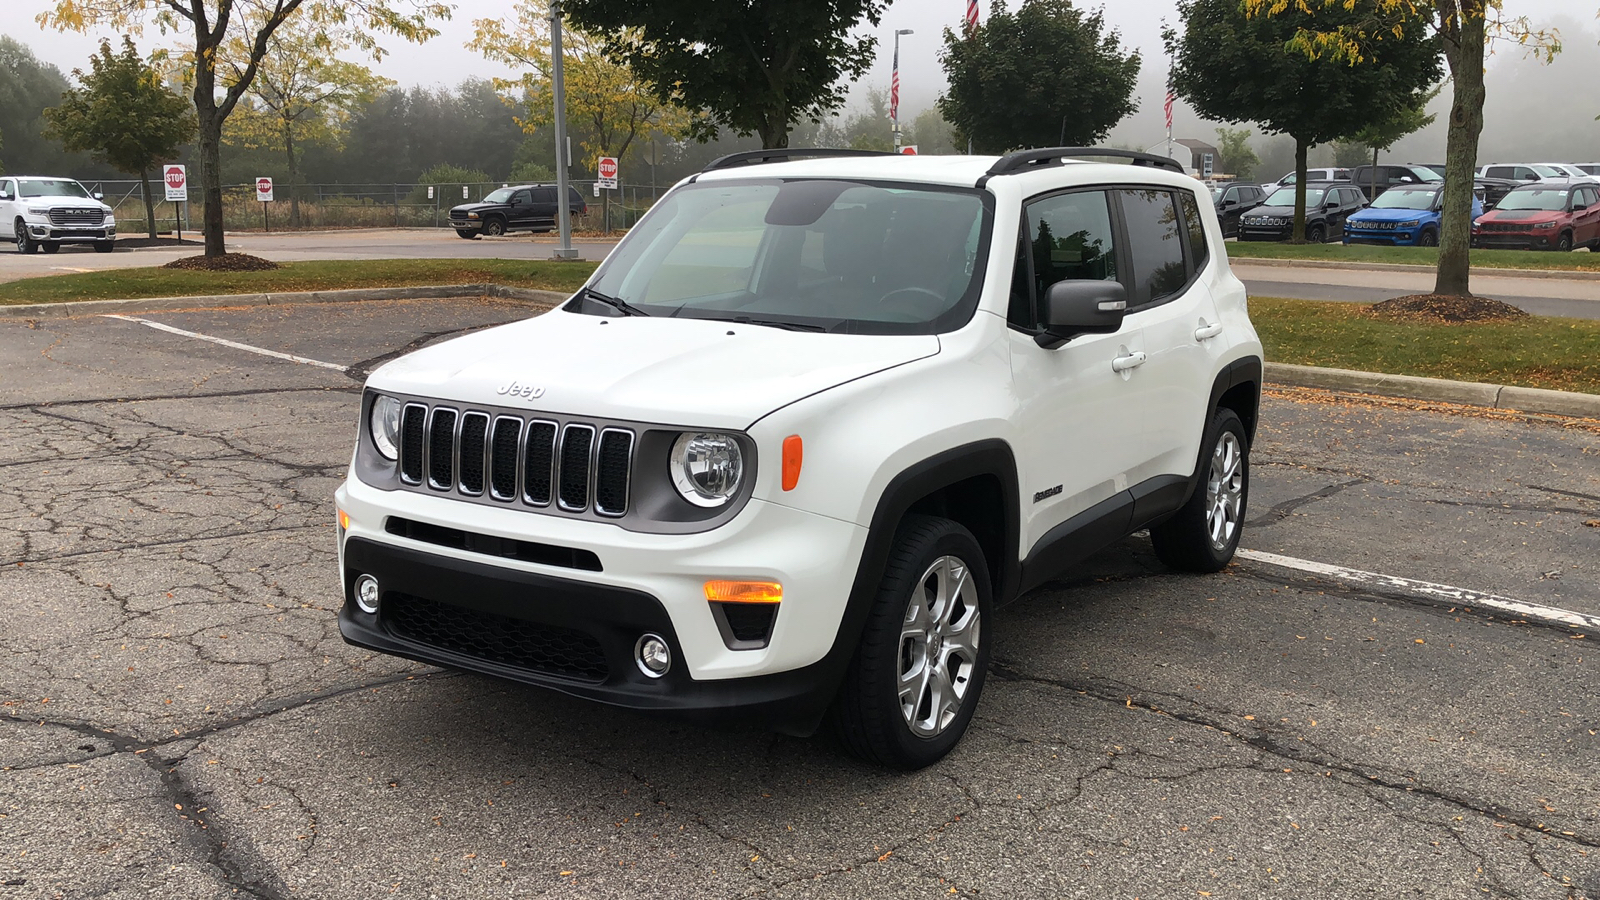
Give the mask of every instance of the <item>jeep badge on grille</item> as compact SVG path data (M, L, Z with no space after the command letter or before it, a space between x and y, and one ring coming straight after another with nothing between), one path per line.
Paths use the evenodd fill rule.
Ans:
M497 394L518 397L525 399L539 399L545 394L545 387L522 385L514 381L497 389Z

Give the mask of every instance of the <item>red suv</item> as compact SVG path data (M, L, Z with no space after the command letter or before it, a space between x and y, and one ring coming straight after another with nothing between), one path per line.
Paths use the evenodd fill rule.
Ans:
M1485 248L1538 249L1569 251L1579 245L1600 251L1600 184L1587 181L1554 182L1548 180L1518 187L1506 194L1495 209L1478 218L1473 225L1472 247Z

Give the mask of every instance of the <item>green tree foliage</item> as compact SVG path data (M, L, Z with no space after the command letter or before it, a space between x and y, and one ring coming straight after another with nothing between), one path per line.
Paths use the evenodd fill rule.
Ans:
M480 199L490 186L498 186L487 174L481 171L450 164L443 164L435 166L420 174L417 185L408 198L409 203L418 204L428 202L427 186L437 187L436 196L441 206L448 207L472 200ZM463 199L462 187L467 187L470 198Z
M1119 33L1105 25L1103 11L1084 12L1067 0L1026 0L1014 15L1001 0L994 0L988 19L970 36L946 29L940 58L949 79L949 90L937 100L940 112L955 128L960 144L971 138L976 153L996 153L1019 148L1095 144L1137 107L1132 97L1141 62L1139 51L1123 52Z
M63 92L69 89L69 82L56 67L40 62L27 47L9 36L0 35L0 123L6 130L6 141L0 160L10 171L21 174L55 174L62 163L60 146L42 135L42 110L59 102Z
M425 171L442 163L483 170L494 180L506 180L525 136L516 119L516 112L486 80L469 79L452 90L444 88L393 89L382 92L350 114L339 146L316 146L307 149L306 168L311 180L355 184L384 183L416 183ZM553 142L550 155L541 159L553 159Z
M1360 161L1357 165L1369 162L1366 154L1370 153L1370 162L1375 168L1378 163L1379 154L1390 149L1399 140L1426 127L1435 121L1436 116L1427 112L1426 108L1441 92L1442 86L1417 96L1414 104L1398 108L1389 115L1370 123L1345 141L1334 146L1339 147L1354 145L1360 152ZM1376 168L1373 173L1376 178Z
M1255 150L1250 145L1249 140L1253 134L1252 130L1247 128L1233 129L1222 127L1216 130L1218 141L1217 145L1220 157L1218 164L1222 172L1234 175L1238 180L1249 181L1255 179L1255 171L1261 161Z
M1438 39L1416 30L1391 31L1384 40L1374 40L1362 60L1351 62L1294 50L1290 45L1313 20L1334 26L1341 15L1355 21L1362 15L1335 5L1311 13L1292 4L1281 14L1251 16L1237 0L1180 0L1178 7L1184 28L1181 33L1169 28L1163 33L1168 52L1175 58L1173 81L1175 91L1204 117L1227 122L1257 122L1266 132L1287 134L1295 139L1297 178L1294 239L1305 239L1305 176L1308 148L1347 136L1410 105L1443 75ZM1394 25L1401 24L1403 13L1393 13Z
M605 37L608 51L650 85L660 98L699 115L692 121L693 134L704 141L727 129L739 135L758 135L766 148L787 147L791 126L803 119L818 120L843 104L846 84L860 77L873 60L876 38L850 35L863 24L878 25L887 0L699 0L566 0L564 8L574 25Z
M291 19L273 33L248 90L246 102L237 109L229 130L247 146L272 148L284 153L287 178L285 186L290 206L289 226L301 226L300 197L302 145L312 141L335 142L345 116L394 83L373 74L366 66L340 59L338 55L352 45L345 32L323 29L306 17ZM230 82L243 78L251 56L251 48L237 35L225 47L225 65Z
M965 153L965 144L964 140L958 145L954 128L943 116L936 106L927 109L915 116L906 132L905 143L917 145L919 154L929 155L957 153Z
M143 60L131 39L124 37L121 53L113 53L109 40L102 40L98 53L91 57L91 72L73 71L83 87L63 93L60 105L44 110L45 136L59 140L69 152L88 152L96 160L140 178L150 238L156 237L154 207L149 177L152 169L178 157L181 147L195 137L196 122L187 100L165 88L159 71Z
M44 26L83 33L100 26L135 33L152 21L164 32L177 32L193 42L181 56L189 68L198 123L200 180L204 202L205 256L216 257L225 254L220 154L223 125L250 88L274 33L294 16L305 16L323 30L341 30L355 45L377 57L383 54L375 35L388 34L418 42L438 35L428 22L451 15L451 5L419 0L402 12L389 0L49 0L48 9L37 18ZM219 65L233 42L246 49L244 58L235 60L241 68L228 79L219 79Z

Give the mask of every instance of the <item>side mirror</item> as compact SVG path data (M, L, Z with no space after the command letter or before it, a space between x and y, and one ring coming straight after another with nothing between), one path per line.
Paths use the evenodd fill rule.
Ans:
M1573 211L1581 211L1589 209L1589 204L1577 203L1572 206Z
M11 198L10 194L4 190L0 190L0 200L10 200Z
M93 199L99 201L103 201L105 195L101 192L94 192L92 195Z
M1122 327L1127 305L1127 290L1120 282L1099 280L1064 280L1051 285L1045 296L1045 319L1042 332L1035 337L1035 342L1044 349L1055 349L1079 335L1116 333Z

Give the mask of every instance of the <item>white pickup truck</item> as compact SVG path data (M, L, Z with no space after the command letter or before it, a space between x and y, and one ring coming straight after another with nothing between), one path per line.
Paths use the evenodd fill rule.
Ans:
M20 253L33 253L42 248L47 254L57 252L64 243L91 243L97 252L111 252L115 245L116 226L112 209L102 202L102 194L90 194L78 181L67 178L24 176L0 176L0 235L12 240Z

